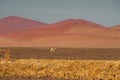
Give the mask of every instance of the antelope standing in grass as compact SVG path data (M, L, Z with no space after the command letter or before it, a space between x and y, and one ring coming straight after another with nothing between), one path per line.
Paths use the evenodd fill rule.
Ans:
M53 53L56 51L56 48L50 48L50 52Z

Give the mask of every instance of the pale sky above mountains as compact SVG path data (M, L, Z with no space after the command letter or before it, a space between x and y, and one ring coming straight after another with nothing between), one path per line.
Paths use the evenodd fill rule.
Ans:
M119 24L120 24L120 0L0 0L0 18L1 18L9 16L16 16L28 18L35 20L42 21L48 23L54 23L63 20L71 18L83 19L95 22L101 24L105 25L106 26L113 26Z

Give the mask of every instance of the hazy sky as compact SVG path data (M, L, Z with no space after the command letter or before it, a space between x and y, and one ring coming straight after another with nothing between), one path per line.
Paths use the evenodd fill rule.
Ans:
M102 24L106 26L111 26L115 25L120 24L120 0L0 0L0 18L8 16L18 16L28 18L35 20L44 21L42 22L52 23L60 21L65 19L74 18L84 19L88 20Z

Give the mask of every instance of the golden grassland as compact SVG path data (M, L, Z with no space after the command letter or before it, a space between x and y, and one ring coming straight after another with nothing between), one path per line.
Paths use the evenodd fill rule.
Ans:
M23 77L43 77L48 76L57 78L62 79L70 79L77 80L75 79L86 80L120 80L120 61L116 61L94 60L56 60L38 59L20 59L16 60L11 60L6 62L5 60L0 60L0 77L16 76Z

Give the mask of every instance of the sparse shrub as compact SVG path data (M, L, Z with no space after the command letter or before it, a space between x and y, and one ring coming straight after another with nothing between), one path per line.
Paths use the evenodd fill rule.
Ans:
M4 58L6 61L10 60L10 51L8 50L0 50L1 54L0 52L0 58Z
M10 51L6 51L5 54L4 58L6 61L10 60Z

